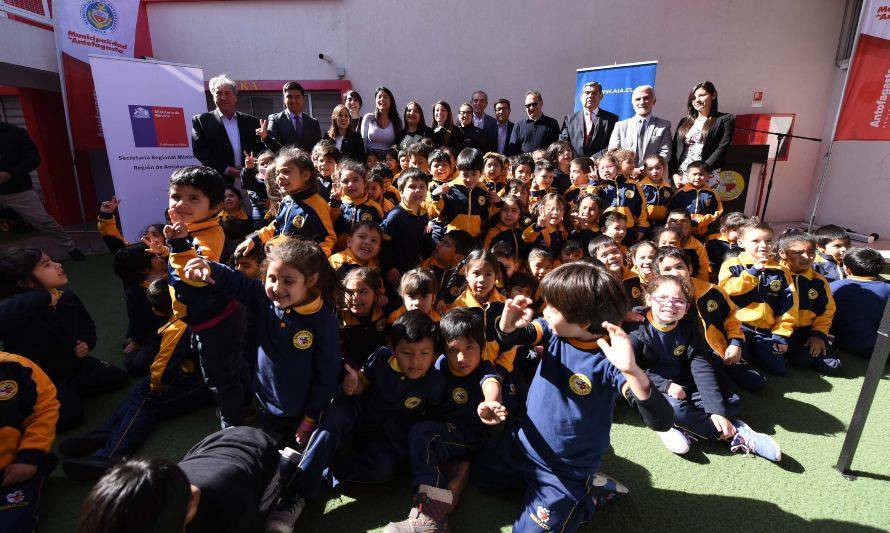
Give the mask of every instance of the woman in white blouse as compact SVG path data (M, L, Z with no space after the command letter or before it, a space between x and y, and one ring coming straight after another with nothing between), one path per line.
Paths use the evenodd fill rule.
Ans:
M734 132L734 115L718 112L718 94L713 82L705 81L694 86L689 94L687 104L687 116L681 119L674 136L671 162L670 167L677 187L681 187L683 183L682 176L688 165L694 161L705 161L712 176L708 184L713 185L722 166Z
M376 152L382 162L385 158L386 151L400 140L402 133L402 125L392 93L388 88L380 86L375 91L375 112L366 114L363 118L361 128L361 135L366 152Z

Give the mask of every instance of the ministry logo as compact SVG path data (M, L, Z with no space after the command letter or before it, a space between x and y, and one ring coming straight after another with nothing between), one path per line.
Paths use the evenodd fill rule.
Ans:
M189 147L189 142L183 109L178 107L168 107L141 105L128 105L129 113L133 132L134 146L141 148L176 147Z

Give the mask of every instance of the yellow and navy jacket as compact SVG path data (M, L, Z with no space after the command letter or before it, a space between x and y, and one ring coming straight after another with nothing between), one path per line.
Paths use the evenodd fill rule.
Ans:
M356 402L363 414L360 421L362 427L380 427L384 423L392 420L405 423L406 426L418 420L431 407L438 404L441 400L445 384L444 378L433 364L421 378L411 379L404 375L392 350L387 347L381 347L369 356L358 373L360 379L367 387L361 395L354 397L347 397L347 401Z
M830 255L825 253L818 252L812 268L827 279L829 283L846 278L842 265L838 264L836 260Z
M148 301L146 291L151 281L145 280L137 285L125 286L124 291L128 320L125 338L130 339L139 344L145 344L150 339L156 338L158 328L164 324L165 320L154 313Z
M627 219L628 235L633 230L640 232L649 227L646 197L639 185L629 180L622 175L618 175L614 180L600 180L597 188L601 205L604 213L614 211L623 214Z
M395 310L390 313L386 319L387 325L391 325L400 317L407 312L405 305L402 306ZM426 315L432 320L438 323L441 319L441 315L437 312L435 308L431 308L429 313Z
M492 289L487 302L481 303L476 299L469 287L452 303L451 308L465 307L481 315L486 333L486 345L483 350L483 358L500 367L508 373L513 370L516 348L502 345L497 338L496 326L504 308L505 298L496 289Z
M240 205L235 213L230 214L223 210L220 213L220 224L223 229L227 240L239 243L244 240L253 230L253 221Z
M188 326L180 319L172 317L157 330L161 337L161 343L152 361L149 372L151 391L162 392L175 378L180 372L194 374L198 368L197 354L192 351Z
M0 472L12 463L39 466L49 452L55 437L55 430L59 415L59 403L56 389L52 382L36 363L22 356L0 351Z
M576 224L576 227L569 232L568 239L578 241L582 246L584 255L588 257L589 253L588 246L590 241L595 237L601 234L600 229L598 224L590 227L582 227Z
M667 217L668 209L668 204L671 198L672 190L670 184L663 182L656 183L648 176L646 176L637 183L644 193L647 203L647 219L650 225L657 224L663 224Z
M741 329L741 323L736 316L737 308L726 292L718 286L692 277L690 281L694 293L696 310L701 321L706 341L713 351L721 357L725 357L725 352L729 345L744 346L745 337Z
M551 187L547 189L540 189L533 185L529 192L528 205L528 209L531 213L536 206L540 203L547 194L553 193L558 194L558 190L554 187Z
M886 302L890 299L890 283L880 277L869 278L854 275L831 283L830 286L838 311L832 323L832 333L835 337L836 346L849 353L864 357L871 357L877 339L879 326Z
M638 274L634 271L623 266L621 277L622 285L627 296L631 303L632 307L643 305L643 293L641 280Z
M483 243L483 248L490 251L492 247L501 242L507 242L513 249L517 258L524 258L527 254L527 245L523 238L523 229L518 224L512 227L507 227L499 222L486 231Z
M737 255L741 250L737 243L730 242L726 234L722 233L708 235L705 245L707 255L711 268L712 273L719 272L720 267L724 261L728 258L728 255Z
M340 347L337 331L338 322L335 314L318 293L310 293L309 300L301 305L288 308L278 308L267 298L263 281L248 278L241 273L218 263L211 263L213 279L217 288L227 296L241 302L254 317L256 338L258 344L256 384L257 396L262 407L274 416L287 417L303 417L311 422L317 420L322 409L329 405L338 388L341 369Z
M690 214L693 222L692 234L703 236L714 232L713 225L719 220L723 213L723 207L722 202L716 192L707 186L697 189L687 184L675 192L668 203L668 211L675 209L681 209Z
M445 232L456 231L465 231L472 237L477 237L481 234L483 222L499 210L490 204L488 196L488 190L480 183L470 191L465 184L462 177L449 182L450 188L447 193L437 196L429 196L433 201L430 206L430 217L437 217L446 228Z
M573 185L568 188L563 194L563 198L571 209L579 200L582 195L591 195L598 196L598 187L592 184L588 184L581 187Z
M52 305L52 292L42 289L33 289L12 296L0 301L0 337L6 351L24 356L33 361L57 384L66 381L80 369L83 360L77 357L74 352L77 340L83 341L92 349L96 347L97 338L95 325L87 309L73 291L52 289L59 299Z
M360 368L370 355L379 348L387 344L386 336L388 323L384 314L379 306L375 305L374 309L366 316L360 317L345 309L339 311L340 341L342 355L346 363L355 368Z
M537 247L549 250L553 257L558 258L560 252L568 237L568 233L566 229L561 226L557 227L551 226L543 227L537 226L537 219L533 224L525 228L522 234L523 241L529 245L529 248Z
M378 203L370 199L366 195L356 201L346 196L331 199L331 219L332 217L335 232L339 235L343 235L351 233L353 226L363 222L374 222L379 224L383 221L384 211Z
M429 218L428 213L421 207L418 211L413 211L404 204L400 204L387 214L381 226L383 233L383 240L380 257L384 273L394 267L402 274L416 267L421 260L424 242L426 237L425 233Z
M704 281L709 281L711 271L710 264L705 247L696 237L688 236L682 246L682 250L692 266L692 277L700 279Z
M368 267L379 271L379 265L376 258L372 258L363 264L348 247L344 251L334 254L329 257L329 263L336 273L339 279L343 279L348 272L356 268L364 267Z
M336 235L331 218L331 209L313 187L287 195L279 206L277 214L273 222L259 230L251 237L257 245L263 245L274 237L281 235L316 242L329 257L336 242Z
M705 413L725 416L727 412L717 373L711 363L710 349L703 339L693 316L689 314L676 323L668 326L657 324L654 320L649 310L644 321L629 336L639 365L644 368L653 388L665 395L673 382L685 388L687 396L698 390Z
M836 309L835 302L828 282L825 277L818 273L813 268L809 268L801 273L791 273L798 296L799 310L796 328L808 328L810 336L815 336L827 342Z
M118 227L113 213L105 213L100 211L97 221L97 226L99 234L102 238L110 252L114 253L130 244L123 236Z
M427 270L432 273L436 281L440 291L445 288L443 285L446 273L453 268L443 265L437 260L435 256L431 256L420 263L420 267ZM458 290L458 293L453 295L452 301L460 294Z
M790 273L787 268L772 260L767 261L762 269L755 268L753 258L743 251L739 256L729 259L723 263L718 278L720 287L724 289L738 308L736 314L737 318L746 326L760 330L770 330L774 341L786 344L798 322L798 294Z
M485 437L489 431L489 427L481 421L477 413L478 405L484 401L483 385L492 380L501 383L501 378L490 361L482 360L473 371L464 376L458 376L452 373L445 355L441 355L435 363L435 368L443 376L444 384L444 394L439 404L433 407L429 415L430 419L455 425L463 434L465 439L464 443L469 447L473 448L484 443Z
M189 280L184 277L184 267L192 259L199 257L209 261L219 261L225 244L225 237L217 215L210 219L188 225L188 237L167 240L167 244L171 252L168 263L168 282L173 300L173 315L182 319L193 328L200 327L221 316L226 316L234 309L231 305L231 299L223 295L213 286L200 281Z

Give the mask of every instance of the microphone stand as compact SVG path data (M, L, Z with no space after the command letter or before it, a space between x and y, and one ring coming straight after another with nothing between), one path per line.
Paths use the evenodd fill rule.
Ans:
M742 131L762 133L777 136L777 144L775 154L773 158L770 174L767 186L767 191L764 199L764 203L761 212L760 219L766 221L765 217L772 189L778 155L782 149L785 139L800 139L819 142L823 140L818 138L795 135L785 133L756 129L736 127L736 131Z

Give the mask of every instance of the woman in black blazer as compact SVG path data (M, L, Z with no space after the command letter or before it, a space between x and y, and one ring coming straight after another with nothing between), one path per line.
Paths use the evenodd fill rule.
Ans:
M332 121L330 129L324 134L324 138L333 142L337 147L344 158L348 158L364 164L366 157L363 141L361 135L350 128L350 121L351 117L348 109L345 105L341 104L335 107L332 113Z
M433 138L433 131L426 124L423 112L419 102L412 101L407 104L403 113L403 122L405 126L402 139L398 143L400 150L406 150L413 143L418 142L424 138Z
M719 112L717 90L712 82L704 81L694 86L689 94L687 104L688 115L680 120L673 139L673 147L670 167L677 187L682 186L682 175L689 163L699 160L705 161L713 177L721 169L733 136L735 119L733 115Z

